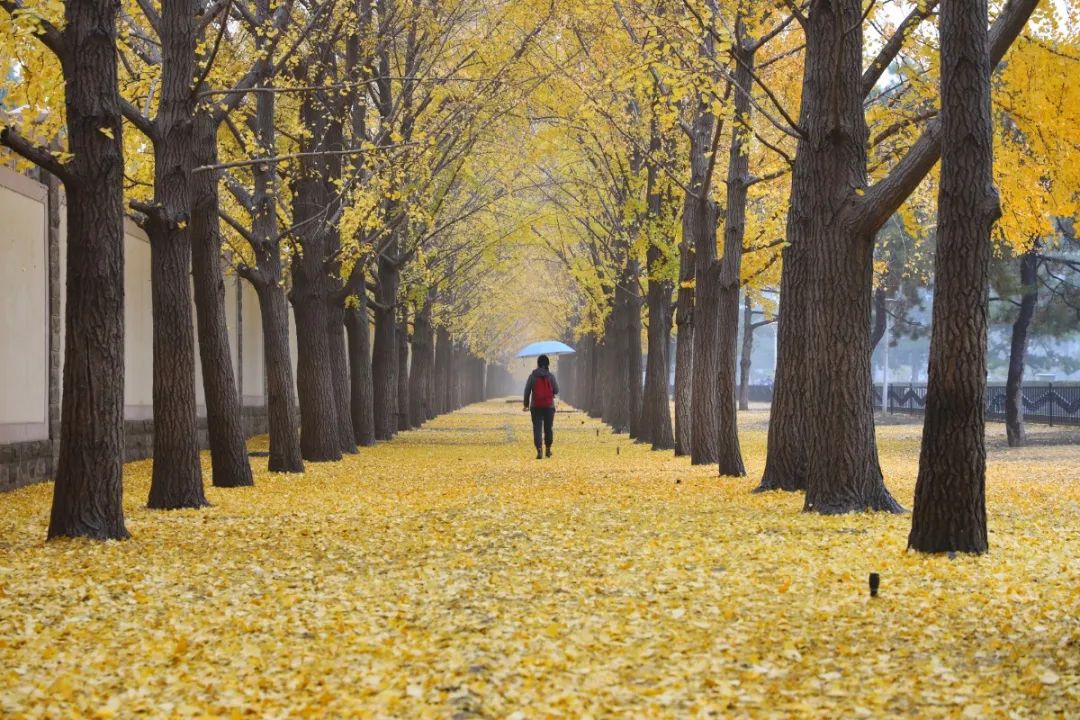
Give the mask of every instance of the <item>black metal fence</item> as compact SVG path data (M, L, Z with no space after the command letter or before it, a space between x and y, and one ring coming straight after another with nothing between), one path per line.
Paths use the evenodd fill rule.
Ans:
M1080 425L1080 384L1074 383L1066 384L1041 383L1024 385L1022 392L1025 422L1054 425ZM890 384L888 394L888 413L921 414L925 413L926 393L926 384ZM995 383L987 386L986 420L1005 422L1005 384ZM772 402L772 385L750 385L750 401L759 402ZM876 383L873 389L876 409L882 409L882 386Z

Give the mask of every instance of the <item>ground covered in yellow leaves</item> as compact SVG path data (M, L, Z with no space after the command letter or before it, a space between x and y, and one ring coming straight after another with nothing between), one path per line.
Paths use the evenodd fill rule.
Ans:
M256 488L210 491L211 509L166 513L145 510L150 464L134 462L127 470L126 499L130 542L44 541L51 487L37 485L0 498L0 717L186 716L208 717L496 717L895 716L1077 716L1080 710L1080 446L1037 446L1016 452L992 442L988 495L991 553L986 557L926 558L904 552L910 516L863 515L826 518L802 514L799 495L750 495L764 459L764 414L746 413L743 441L750 479L723 479L665 453L652 453L577 413L559 413L555 459L533 460L527 414L502 401L474 406L338 464L312 465L304 476L275 477L259 472ZM920 428L897 424L880 429L882 456L890 487L907 506L912 498ZM881 573L881 597L868 598L867 575Z

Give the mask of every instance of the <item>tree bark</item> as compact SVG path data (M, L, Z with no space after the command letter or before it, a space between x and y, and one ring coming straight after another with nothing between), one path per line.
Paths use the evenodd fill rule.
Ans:
M739 410L744 411L749 410L749 385L752 353L753 349L753 335L755 328L753 322L753 304L751 299L748 295L744 301L743 328L743 335L740 359L739 396Z
M991 254L990 229L1000 214L999 198L993 183L993 123L991 113L991 68L987 27L987 0L951 0L942 4L940 16L941 94L942 143L932 332L928 373L927 400L909 547L926 553L953 552L983 553L988 549L985 501L985 410L989 267Z
M407 321L404 308L402 307L400 321L396 331L398 371L396 376L397 382L397 405L398 409L397 424L397 429L401 431L409 430L412 426L410 420L410 402L409 369L410 362L409 351L409 337Z
M297 375L301 422L301 447L303 459L314 462L341 460L341 442L337 412L337 398L326 317L330 302L326 272L330 230L323 217L329 201L324 180L327 169L323 157L303 159L293 183L293 222L300 229L298 241L304 251L293 260L291 301L294 309L298 350ZM306 94L301 106L301 120L308 134L303 146L304 152L317 152L323 149L327 129L324 106L313 94Z
M374 412L377 440L389 440L396 434L398 406L398 350L396 309L400 272L396 264L385 257L385 253L379 256L378 263L377 303L375 309L375 329L373 363Z
M677 327L674 390L674 451L676 456L684 456L690 454L692 443L691 433L692 423L691 407L692 389L694 330L694 290L693 285L695 264L693 243L685 237L680 245L680 271L675 316L675 323Z
M648 283L647 298L648 318L646 375L642 401L638 441L649 442L654 450L674 448L674 440L668 390L668 377L669 367L668 354L671 332L671 304L672 282L657 277L659 267L663 261L662 249L651 243L647 250Z
M299 434L300 420L289 345L288 303L284 293L275 281L255 285L259 301L267 385L267 402L269 441L269 453L268 470L272 472L291 473L300 473L304 471L304 466Z
M225 308L225 291L222 270L219 212L218 179L216 173L205 172L192 175L192 211L191 216L192 274L211 459L213 485L219 487L238 487L254 485L241 418L241 394L238 390L231 358ZM217 124L210 113L200 110L195 115L193 133L194 162L198 167L217 164Z
M628 275L626 279L628 295L625 311L625 328L627 363L627 372L626 379L628 414L628 430L631 438L637 438L640 432L640 426L643 391L642 349L641 345L642 323L641 317L642 301L639 282L640 266L636 260L631 260Z
M277 177L271 165L253 165L252 228L252 247L256 268L240 268L240 274L251 282L259 299L267 389L267 403L269 438L268 471L300 474L304 469L300 440L300 415L289 341L289 316L288 301L282 285L284 270L282 263L276 209ZM255 131L261 156L275 155L274 94L267 92L256 93ZM260 12L267 12L260 2Z
M362 447L375 445L374 399L373 394L371 358L370 333L365 290L361 289L358 295L358 307L346 309L346 321L349 345L351 398L350 406L356 443Z
M434 340L431 325L433 296L429 292L415 316L411 347L412 362L409 371L409 420L412 427L419 427L432 417L431 410L428 404L434 362L433 341Z
M714 262L716 254L716 206L709 200L688 196L684 216L684 236L690 238L695 248L695 296L691 404L692 411L691 430L691 463L695 465L716 463L718 459L719 418L719 394L717 383L720 373L719 361L718 294L718 268Z
M162 75L158 113L154 123L154 202L147 209L145 227L151 244L151 286L153 325L153 406L154 410L153 465L148 507L155 509L195 508L207 505L203 487L197 435L193 324L192 315L190 214L194 103L192 81L194 74L196 3L191 0L177 0L163 5L159 26L162 54Z
M434 407L434 415L442 415L449 411L448 396L450 337L446 327L440 326L436 331L435 366L433 387Z
M66 167L70 176L64 179L67 196L67 266L64 365L59 456L47 537L87 537L97 539L126 539L129 535L123 518L124 402L124 244L122 192L123 168L120 100L117 88L116 22L119 4L110 0L66 0L60 57L65 81L65 106L70 160Z
M747 44L745 27L741 16L736 18L735 41L732 51L736 61L734 114L727 177L727 188L724 230L724 252L715 272L717 313L715 327L717 335L716 350L718 371L715 394L717 405L717 462L721 476L742 476L746 475L739 442L736 407L736 387L738 327L741 281L741 270L748 186L750 180L748 141L751 106L748 93L743 91L753 86L754 51Z
M1006 427L1009 447L1023 447L1027 441L1024 421L1023 392L1023 380L1028 342L1028 334L1038 301L1038 248L1036 247L1021 255L1019 266L1022 293L1019 311L1012 328L1010 353L1006 389Z

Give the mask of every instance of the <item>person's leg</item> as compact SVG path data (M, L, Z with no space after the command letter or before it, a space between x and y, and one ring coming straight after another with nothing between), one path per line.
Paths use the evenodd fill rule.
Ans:
M555 414L555 408L549 408L545 410L544 419L544 436L547 452L547 456L551 457L551 448L553 441L553 422Z
M537 451L537 458L541 459L542 438L541 434L543 422L543 410L535 408L531 408L531 416L533 428L533 433L534 445Z

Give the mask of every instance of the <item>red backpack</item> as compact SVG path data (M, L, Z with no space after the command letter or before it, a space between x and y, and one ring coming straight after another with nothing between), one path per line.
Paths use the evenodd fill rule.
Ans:
M552 384L550 376L543 375L535 377L532 389L532 406L536 408L549 408L554 406L554 396Z

